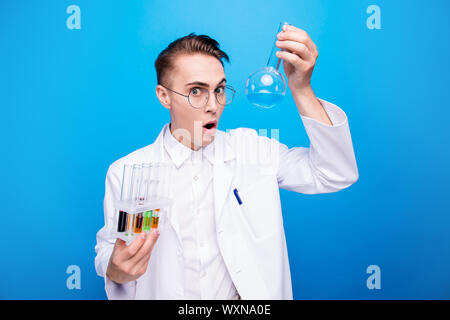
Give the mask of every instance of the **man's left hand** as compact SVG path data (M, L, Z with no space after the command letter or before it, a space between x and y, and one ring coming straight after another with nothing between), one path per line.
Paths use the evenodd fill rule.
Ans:
M283 60L284 70L288 80L288 84L293 94L300 94L311 91L311 78L314 67L319 54L316 46L305 31L291 25L287 25L283 27L283 30L277 36L276 46L287 51L281 51L277 52L277 57Z

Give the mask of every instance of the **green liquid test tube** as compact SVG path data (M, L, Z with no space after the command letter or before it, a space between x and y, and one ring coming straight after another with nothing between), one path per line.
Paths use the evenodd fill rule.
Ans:
M151 224L152 212L151 210L145 212L144 221L144 231L150 231Z

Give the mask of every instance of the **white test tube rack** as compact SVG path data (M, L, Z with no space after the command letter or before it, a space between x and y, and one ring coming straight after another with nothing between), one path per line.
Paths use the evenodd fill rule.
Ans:
M164 229L168 221L168 214L174 201L168 197L171 174L169 167L158 164L144 164L138 165L125 165L122 182L121 198L115 201L114 204L116 214L114 221L114 233L116 237L126 241L128 245L142 232L149 232L153 228ZM154 224L155 212L159 214ZM157 173L151 171L156 169ZM145 173L145 169L150 170Z

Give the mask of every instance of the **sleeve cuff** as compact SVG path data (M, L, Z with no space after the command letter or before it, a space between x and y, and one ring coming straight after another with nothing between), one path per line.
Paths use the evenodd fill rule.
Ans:
M134 300L135 298L136 285L136 281L131 281L127 283L123 284L120 284L116 283L110 279L106 276L105 277L105 289L109 300Z
M303 122L306 123L314 123L327 127L338 127L347 124L348 121L345 112L340 108L334 104L322 99L318 98L317 98L327 113L329 117L333 124L334 125L329 125L315 119L306 116L300 115Z

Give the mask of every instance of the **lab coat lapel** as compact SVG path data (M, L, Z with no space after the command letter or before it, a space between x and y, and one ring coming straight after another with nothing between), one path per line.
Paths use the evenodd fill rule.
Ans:
M233 176L233 168L230 162L235 157L234 152L225 137L225 133L221 131L216 131L215 144L214 178L213 180L214 192L214 202L216 225L219 225L223 213L223 209L226 198L230 191L230 187Z

